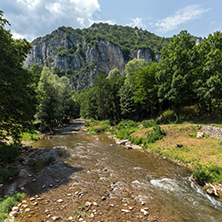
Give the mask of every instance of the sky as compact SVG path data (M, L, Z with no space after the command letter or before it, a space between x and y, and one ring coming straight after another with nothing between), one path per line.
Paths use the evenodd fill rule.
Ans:
M43 36L50 33L59 27L64 26L68 26L74 28L87 28L94 23L102 22L107 23L141 28L162 37L171 37L178 34L182 30L186 30L192 35L199 37L206 37L216 31L222 31L222 0L0 0L0 10L4 12L3 17L8 20L11 25L5 29L10 29L14 38L26 38L29 42L38 37Z

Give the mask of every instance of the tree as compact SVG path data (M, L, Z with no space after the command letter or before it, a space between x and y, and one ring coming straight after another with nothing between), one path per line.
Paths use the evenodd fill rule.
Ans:
M98 118L101 119L105 119L109 118L110 108L111 104L110 103L110 85L108 80L106 77L105 73L101 70L100 69L99 74L95 79L95 81L93 87L95 87L96 96L97 106L97 110Z
M44 67L41 76L38 86L40 102L36 116L41 123L40 129L43 131L52 129L58 125L68 121L68 119L74 115L73 110L75 110L75 104L72 98L72 92L70 83L68 79L64 76L60 78L55 74L51 73L48 67Z
M136 103L140 103L142 108L143 108L147 115L151 114L152 118L154 115L154 107L157 103L157 96L158 86L156 80L157 67L157 63L150 63L149 65L142 68L138 70L138 71L135 75L134 81L131 84L133 89L134 95L134 99Z
M107 78L110 79L114 77L120 76L121 75L120 71L116 68L112 69L109 73L109 74Z
M211 115L213 107L217 107L221 103L222 85L221 78L222 80L222 63L221 65L222 57L222 32L215 32L214 35L211 34L206 38L196 47L198 52L198 65L196 69L196 73L194 85L195 85L195 89L197 94L199 103L202 109L207 110L209 109Z
M146 61L143 59L135 59L137 58L134 59L130 61L126 64L124 72L125 72L127 79L128 82L131 83L134 81L135 75L139 69L145 66L146 66Z
M35 89L35 77L33 73L23 68L23 62L27 54L31 50L31 45L28 41L24 39L16 40L13 39L9 31L5 30L5 25L9 24L7 20L3 19L3 13L4 12L0 11L0 52L0 88L1 86L0 95L0 141L6 140L9 136L15 141L19 141L19 137L22 132L31 129L32 123L36 109L37 103Z
M158 79L159 89L158 94L160 102L170 101L175 112L178 114L181 107L185 106L190 105L196 101L196 97L194 91L193 85L194 79L194 73L196 61L196 56L194 48L195 43L192 39L191 35L186 31L182 31L178 34L171 38L169 43L168 48L163 48L161 55L162 61L159 63L158 68L157 81Z
M128 119L134 119L134 121L137 117L137 115L136 110L137 106L134 101L134 95L132 89L132 88L129 83L125 81L124 85L121 87L119 91L120 103L121 114L123 118Z
M119 120L121 119L121 115L120 100L119 92L124 83L125 79L125 76L122 76L119 71L118 69L114 69L112 70L111 70L108 77L107 76L110 87L110 102L109 100L110 108L110 118L112 119Z

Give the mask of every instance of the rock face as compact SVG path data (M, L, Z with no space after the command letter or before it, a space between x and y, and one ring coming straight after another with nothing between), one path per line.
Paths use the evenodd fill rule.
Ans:
M124 71L126 63L133 58L144 59L147 61L154 59L152 50L148 47L144 49L128 49L124 51L120 46L104 39L99 39L95 40L89 39L81 39L72 34L67 34L67 30L60 28L51 34L33 41L32 46L33 46L25 61L24 66L30 68L35 63L48 66L54 73L69 76L72 80L74 90L80 90L86 86L92 85L94 77L98 75L99 70L103 70L107 76L112 69L117 68L124 76Z

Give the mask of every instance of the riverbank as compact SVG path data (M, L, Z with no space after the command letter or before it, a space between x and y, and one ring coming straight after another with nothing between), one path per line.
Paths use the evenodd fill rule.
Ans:
M197 183L202 186L205 191L209 194L215 196L218 200L222 201L222 189L221 185L222 177L222 129L212 125L208 126L203 126L191 123L160 125L160 129L164 132L164 136L149 144L143 144L144 139L153 131L153 127L145 127L141 124L135 125L132 128L129 124L124 130L117 127L106 127L104 122L99 122L92 124L86 124L87 126L91 125L88 129L89 133L99 132L104 130L108 133L110 138L114 138L117 143L128 149L133 148L142 148L147 152L154 154L164 156L162 157L167 158L177 164L185 166L190 170L192 175L191 178ZM132 144L135 140L136 144Z
M193 205L193 201L196 195L196 188L191 188L188 181L189 174L184 167L180 167L167 160L156 155L152 155L134 150L129 151L119 147L104 134L89 135L84 132L80 131L76 124L72 125L59 129L54 134L42 139L35 144L33 150L27 153L27 157L22 160L21 166L22 168L19 173L20 179L16 178L9 180L9 184L4 184L3 189L11 190L16 188L14 191L24 190L26 194L17 208L13 208L11 215L15 215L16 221L112 221L184 221L184 217L188 222L197 217L192 215L200 210L204 212L207 211L207 215L201 213L197 218L208 218L209 211L195 207L205 202L204 207L212 202L221 210L220 203L216 203L212 197L210 203L203 192L201 200L195 199L199 204ZM220 217L218 211L211 212L214 218ZM184 197L190 201L184 205ZM145 130L140 125L139 130L143 132ZM98 125L95 129L101 129Z

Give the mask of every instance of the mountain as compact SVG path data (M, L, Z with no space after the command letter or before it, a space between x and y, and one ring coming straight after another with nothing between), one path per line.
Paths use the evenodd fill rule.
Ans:
M74 90L79 90L88 85L92 85L94 77L98 75L99 70L103 70L107 76L112 69L117 68L124 75L125 64L134 58L157 61L160 59L160 51L163 46L167 46L169 42L169 39L160 37L145 30L135 28L112 25L101 23L94 24L90 27L85 29L74 29L70 27L61 27L54 31L50 34L36 39L31 43L33 47L28 55L24 65L29 68L36 63L42 66L45 65L51 68L53 72L59 75L65 75L71 78Z

